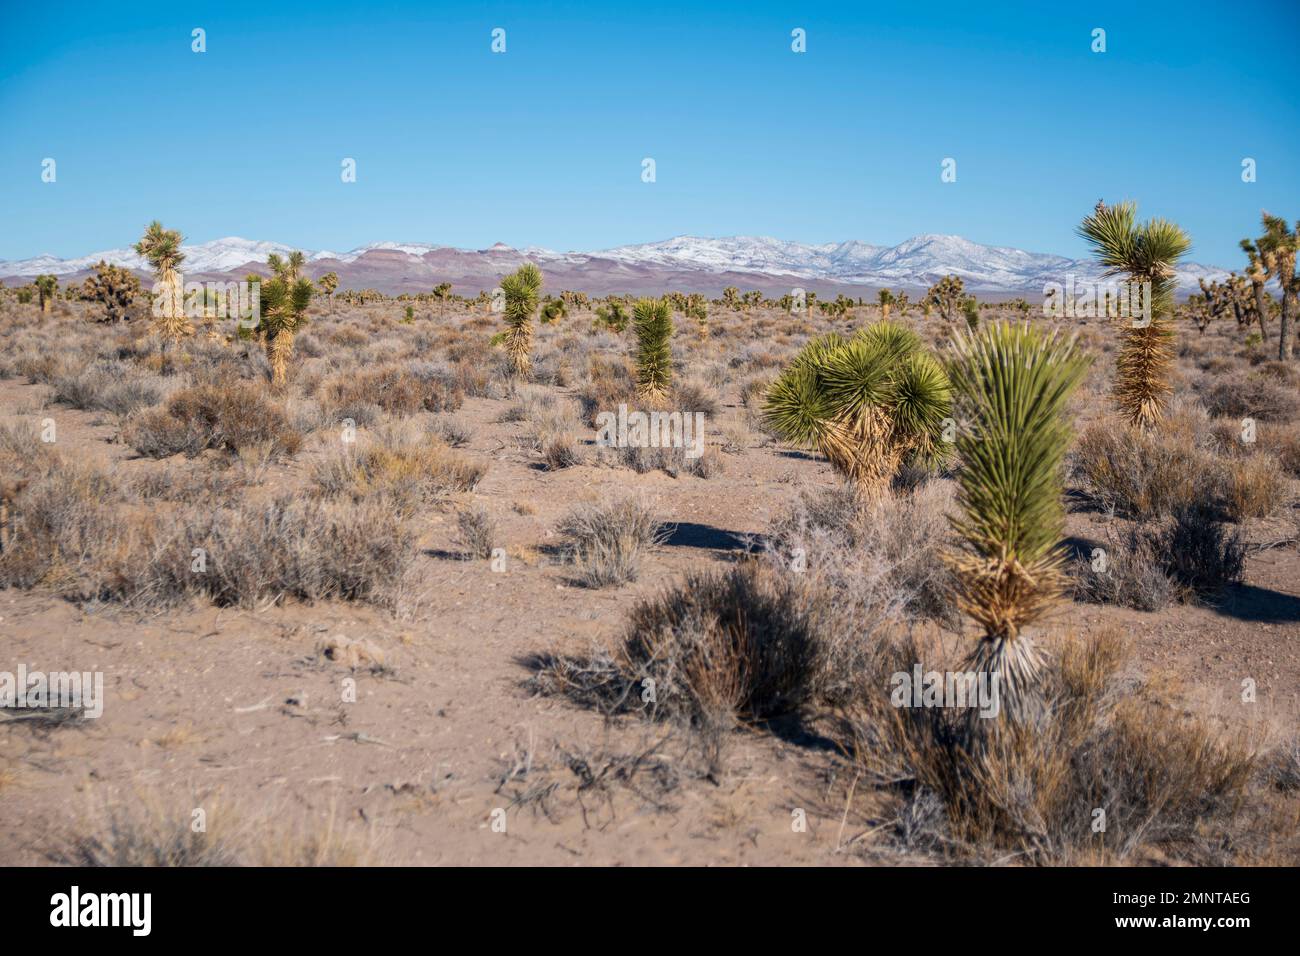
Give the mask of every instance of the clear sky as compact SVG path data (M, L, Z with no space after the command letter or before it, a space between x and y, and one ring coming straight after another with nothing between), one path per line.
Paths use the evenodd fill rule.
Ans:
M1141 213L1173 217L1193 234L1193 260L1235 268L1237 239L1257 229L1260 209L1300 219L1300 4L1294 0L1199 2L865 3L623 3L263 2L74 4L3 2L0 20L0 258L79 254L129 244L154 217L198 242L231 235L341 251L381 239L483 248L495 242L588 250L679 235L766 235L812 243L853 239L891 245L918 233L956 233L978 242L1072 255L1086 253L1073 228L1098 198L1139 200ZM1241 182L1242 158L1257 160L1257 182ZM957 182L940 182L941 161L957 160ZM42 159L56 159L57 182L41 182ZM194 27L206 29L207 53L191 52ZM807 53L791 52L794 28L806 29ZM340 163L355 158L357 182L342 183ZM491 31L506 29L506 53L493 54ZM1106 29L1106 53L1090 51L1096 27ZM656 182L641 182L644 157L656 161Z

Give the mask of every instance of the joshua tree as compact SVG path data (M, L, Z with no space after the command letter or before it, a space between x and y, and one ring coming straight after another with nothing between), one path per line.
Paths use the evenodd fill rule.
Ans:
M722 302L728 308L734 311L738 310L740 305L740 296L738 288L730 286L724 289L722 295Z
M101 260L96 266L96 274L86 279L83 288L83 293L86 298L101 303L105 309L104 321L124 321L133 302L140 289L139 279L127 269L110 265Z
M881 310L881 319L888 320L890 307L895 301L895 297L889 289L883 288L878 291L878 300Z
M962 542L961 550L949 556L957 577L960 608L983 628L983 637L971 657L971 670L999 675L1001 696L1014 716L1035 681L1039 662L1032 644L1021 631L1052 606L1063 588L1061 540L1064 534L1062 464L1070 442L1070 425L1065 414L1067 402L1086 372L1090 360L1076 346L1075 340L1031 325L998 322L978 332L961 332L950 371L959 409L971 427L959 431L955 442L963 465L959 473L957 502L963 512L952 523Z
M58 290L58 282L56 276L49 274L44 274L36 276L35 283L38 294L40 306L42 313L50 313L52 301Z
M1120 333L1121 343L1117 356L1115 392L1120 411L1133 426L1146 429L1162 420L1167 399L1172 390L1168 380L1173 361L1172 346L1173 332L1167 320L1173 313L1175 264L1190 249L1190 238L1176 223L1155 218L1139 225L1136 220L1136 203L1125 201L1111 208L1099 201L1093 214L1084 219L1078 231L1093 247L1095 258L1106 268L1105 276L1127 275L1132 283L1150 283L1146 298L1150 311L1150 322L1131 321Z
M691 293L687 298L686 307L683 311L686 316L695 319L700 339L707 339L709 335L708 316L708 303L706 297L699 293Z
M504 294L504 317L507 327L504 339L513 374L517 376L526 376L530 367L530 353L533 335L533 314L537 309L543 278L540 269L533 263L525 262L516 272L502 279L501 288Z
M638 393L646 402L655 403L662 399L671 383L672 363L671 339L673 332L672 309L667 299L642 298L634 306L633 328L636 338L636 360Z
M817 302L818 296L816 292L810 290L805 293L805 297L807 318L811 318L812 313L814 306Z
M956 314L957 309L964 293L964 283L960 278L954 275L947 275L929 289L924 300L927 304L938 308L943 321L952 321Z
M306 314L313 292L312 282L305 278L294 278L289 268L277 268L269 259L268 263L276 273L274 277L261 283L260 296L261 319L258 331L264 335L265 350L272 369L272 385L281 387L286 383L288 363L292 356L295 335L307 322ZM280 258L272 253L271 260Z
M436 286L432 290L434 299L439 303L439 314L440 318L445 315L445 310L446 302L450 299L451 293L453 287L451 283L443 282Z
M629 322L629 317L624 309L621 301L611 296L603 306L597 307L593 324L593 328L603 327L608 330L618 333L625 331Z
M1267 313L1267 297L1265 286L1268 276L1258 249L1250 239L1242 239L1239 245L1248 258L1248 267L1245 274L1250 284L1253 304L1253 313L1258 322L1262 342L1267 343L1267 332L1265 324Z
M950 383L941 365L925 351L917 334L897 323L881 321L864 328L848 340L834 332L809 342L768 390L764 411L766 422L775 433L796 444L817 449L869 499L882 495L901 463L912 461L928 464L944 456L939 437L950 408Z
M134 247L135 251L149 261L157 278L157 292L153 308L156 319L155 328L164 340L176 344L184 337L193 333L193 327L184 311L183 281L178 269L184 258L181 248L183 238L179 231L164 229L159 221L155 220L147 228L141 239Z
M542 324L549 324L566 317L568 313L567 308L563 299L551 299L543 305L540 315L540 320Z
M969 330L974 331L979 327L980 315L979 306L976 298L972 296L962 299L962 311Z
M316 281L326 296L330 309L331 314L333 311L333 298L339 284L339 278L336 273L331 271L319 277Z
M1281 301L1279 325L1279 361L1287 362L1292 358L1294 333L1291 328L1291 320L1294 309L1296 295L1300 290L1300 278L1296 272L1297 253L1300 249L1300 222L1295 230L1291 230L1284 219L1263 212L1262 219L1265 231L1257 243L1261 258L1269 278L1278 281L1281 293Z

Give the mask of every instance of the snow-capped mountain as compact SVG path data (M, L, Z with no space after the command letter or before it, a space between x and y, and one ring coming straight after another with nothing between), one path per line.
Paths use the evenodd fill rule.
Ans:
M1099 277L1101 269L1092 261L981 244L956 236L923 234L891 247L851 240L837 243L807 244L766 237L678 237L662 241L589 252L558 252L538 247L515 249L500 242L485 250L466 250L424 243L377 242L345 252L304 250L310 276L337 271L343 288L368 286L391 292L424 290L445 280L468 293L491 287L501 276L527 258L543 266L549 286L601 294L609 292L651 293L667 290L700 291L715 295L730 284L778 295L799 284L831 294L842 291L861 296L878 287L924 288L950 272L962 278L968 290L978 294L1041 294L1046 283ZM181 269L187 277L239 276L263 267L269 253L288 254L293 248L284 244L231 237L183 247L186 257ZM30 278L45 272L71 281L90 271L100 259L144 273L148 266L129 246L65 260L49 255L0 263L0 278ZM1223 278L1227 270L1187 262L1178 271L1179 291L1185 294L1197 290L1199 278Z

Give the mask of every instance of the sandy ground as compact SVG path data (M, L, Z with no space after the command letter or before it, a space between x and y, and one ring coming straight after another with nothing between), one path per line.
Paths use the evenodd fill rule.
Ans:
M666 587L690 567L733 561L746 535L757 534L804 488L835 483L826 463L757 440L740 455L724 455L724 474L707 479L590 465L549 473L513 441L524 425L496 421L506 402L471 398L457 415L474 429L465 453L491 465L472 497L495 517L510 555L505 573L456 556L453 511L436 508L420 516L421 547L411 612L404 617L354 604L282 605L251 611L207 606L146 616L110 607L84 608L39 592L0 591L0 666L103 671L107 696L103 718L49 731L9 723L0 728L0 864L41 864L57 833L74 831L109 805L150 804L336 823L364 834L381 861L402 864L813 864L909 861L874 848L842 805L842 766L823 747L766 733L743 733L727 753L725 775L709 780L672 737L628 779L578 792L583 773L654 747L666 730L630 720L612 722L565 701L529 694L524 656L551 649L576 652L620 633L631 602ZM1156 615L1076 603L1063 608L1052 627L1080 632L1117 627L1125 633L1139 668L1179 677L1193 700L1227 719L1294 729L1300 712L1300 555L1293 544L1253 552L1244 583L1214 607L1175 606ZM642 492L676 528L632 585L597 592L576 586L550 552L556 523L574 502L629 488ZM52 406L62 451L131 469L155 467L118 442L103 415ZM320 658L317 646L334 636L366 641L383 654L380 674ZM45 386L0 381L0 414L30 416L42 403ZM1247 528L1250 541L1267 543L1295 535L1295 503L1285 514ZM1100 541L1103 516L1082 509L1070 515L1070 533L1082 541ZM1241 703L1242 680L1257 683L1257 702ZM719 426L743 413L730 395ZM528 775L501 782L514 765L531 765ZM791 826L796 808L807 813L806 833ZM348 678L356 681L356 703L342 702ZM497 810L505 810L505 832L492 825ZM304 464L281 466L287 480Z

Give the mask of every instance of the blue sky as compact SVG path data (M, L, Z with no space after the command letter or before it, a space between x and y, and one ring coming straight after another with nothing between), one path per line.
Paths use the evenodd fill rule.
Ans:
M649 3L342 3L4 4L0 58L0 258L81 254L130 243L154 217L198 243L230 234L340 251L379 240L592 249L680 235L764 234L811 243L852 239L887 245L924 232L960 234L978 242L1073 255L1086 253L1073 228L1099 197L1138 199L1141 213L1175 218L1194 236L1194 260L1236 268L1238 239L1257 228L1260 208L1300 219L1300 4L1291 1L1212 3L946 3ZM791 52L791 29L807 30L807 53ZM1257 160L1257 182L1241 182L1242 157ZM206 29L207 53L191 52L192 28ZM339 180L344 157L357 160L357 182ZM957 160L957 182L939 181L945 157ZM506 54L489 49L494 27L506 29ZM1107 52L1091 52L1093 28L1106 29ZM40 181L45 157L57 161L57 183ZM644 157L655 158L657 182L641 182Z

